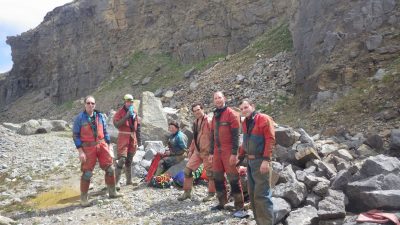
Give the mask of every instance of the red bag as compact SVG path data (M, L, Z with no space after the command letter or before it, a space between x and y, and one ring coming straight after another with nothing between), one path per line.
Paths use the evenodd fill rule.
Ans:
M153 176L157 169L159 161L161 160L162 156L160 153L157 153L153 159L148 171L148 172L145 178L145 182L148 183L150 182Z

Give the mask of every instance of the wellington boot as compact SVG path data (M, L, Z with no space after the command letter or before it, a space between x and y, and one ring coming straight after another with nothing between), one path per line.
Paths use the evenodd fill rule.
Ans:
M128 167L125 168L126 181L126 185L130 185L134 184L132 182L132 168L130 167L126 168Z
M183 194L177 198L178 201L182 201L188 199L192 198L191 197L191 190L185 190Z
M115 170L116 187L116 191L117 189L119 192L120 188L120 181L122 170L117 167Z
M213 192L209 192L207 196L202 199L203 202L207 202L212 200L215 196L215 193Z
M118 193L116 189L116 186L113 186L109 185L108 188L109 194L109 198L116 198L123 197L123 194L122 193Z
M81 207L86 207L90 206L90 204L88 200L88 193L81 193L80 198L80 203Z

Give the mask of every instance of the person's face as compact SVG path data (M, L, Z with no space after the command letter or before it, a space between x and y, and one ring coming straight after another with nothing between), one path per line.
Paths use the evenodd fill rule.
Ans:
M133 101L127 100L124 102L125 107L128 108L132 105L133 105Z
M196 118L197 119L202 118L204 115L204 110L202 109L201 108L198 104L197 106L193 107L192 110L193 113Z
M217 108L223 108L225 104L225 98L222 93L218 92L214 94L214 99L213 97L214 104L216 107Z
M177 133L178 129L178 128L173 125L169 125L168 129L171 134L173 134Z
M85 106L85 111L90 114L93 113L93 112L95 108L95 99L91 97L90 97L86 99Z
M240 106L240 108L242 116L247 117L251 116L252 114L255 110L255 109L254 105L249 104L247 101L244 101Z

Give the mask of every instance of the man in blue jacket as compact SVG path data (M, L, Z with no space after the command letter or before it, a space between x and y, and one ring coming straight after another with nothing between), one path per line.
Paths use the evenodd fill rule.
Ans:
M153 176L157 176L163 173L171 167L179 163L184 160L187 147L187 143L188 139L186 135L182 132L180 131L178 122L173 121L169 123L169 125L168 129L171 134L168 140L168 148L169 148L165 153L163 157L160 161L156 172Z

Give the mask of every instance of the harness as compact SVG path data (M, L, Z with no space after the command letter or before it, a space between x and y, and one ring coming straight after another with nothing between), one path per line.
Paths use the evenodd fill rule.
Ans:
M201 121L200 126L200 127L197 126L198 122L197 121L195 122L193 128L194 126L193 130L194 142L198 152L200 152L200 147L198 137L199 132L199 128L202 129L203 124L205 117L204 115Z
M88 121L92 129L95 140L97 139L98 134L97 130L96 117L96 111L93 112L93 117L95 119L92 119L92 117L89 116L85 110L85 114L86 113L88 117Z
M221 144L219 138L219 126L221 125L219 120L220 120L222 113L226 110L227 106L224 106L224 107L220 109L216 109L214 112L215 124L215 134L216 144L218 148L218 151L221 152Z

